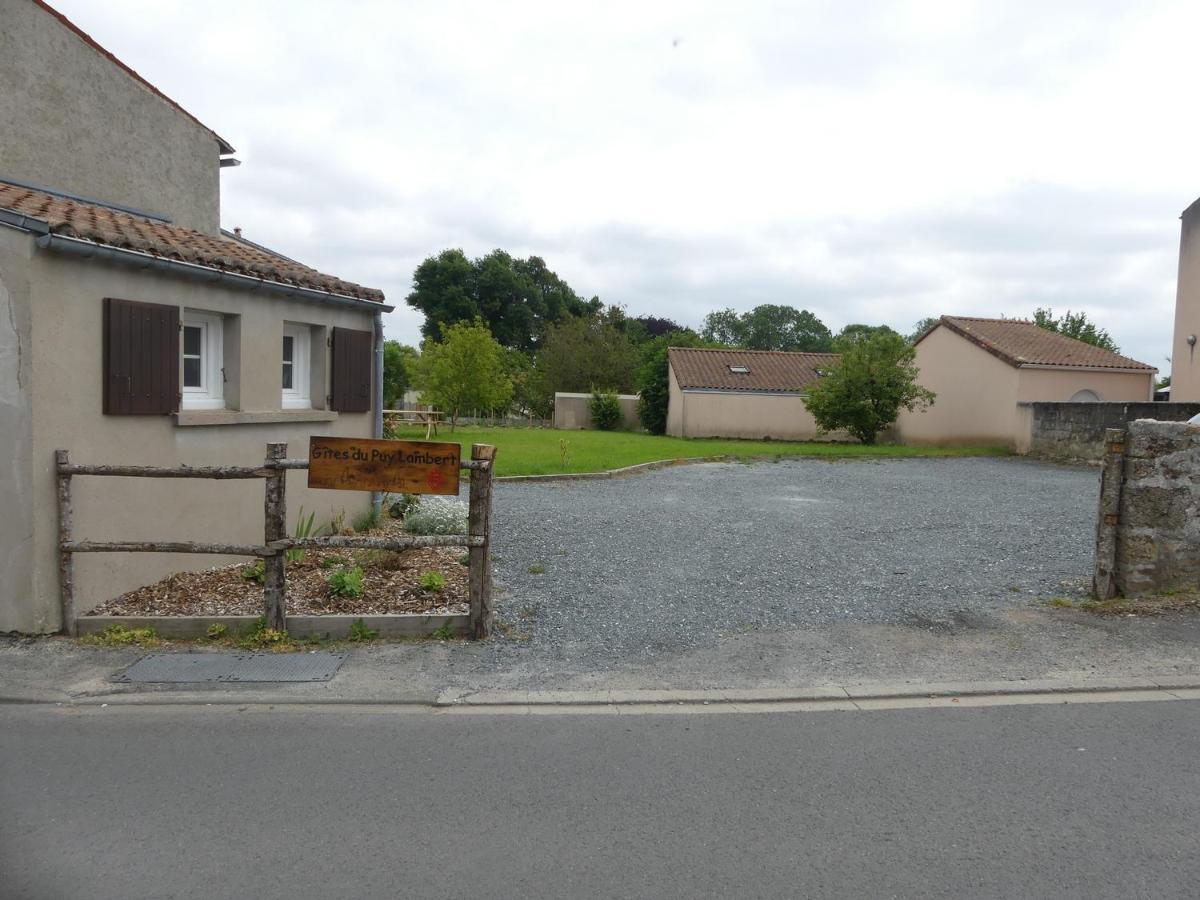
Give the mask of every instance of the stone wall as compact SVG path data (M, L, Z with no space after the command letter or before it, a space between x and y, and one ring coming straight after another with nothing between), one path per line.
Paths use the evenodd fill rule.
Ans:
M1200 412L1200 403L1124 402L1034 402L1022 405L1031 411L1031 432L1029 454L1043 459L1099 461L1104 453L1105 430L1111 428L1123 428L1131 421L1143 418L1165 421L1185 421Z
M1138 420L1130 423L1122 441L1111 440L1101 488L1101 512L1097 545L1097 595L1103 597L1119 594L1127 597L1200 588L1200 427L1184 423ZM1110 544L1107 552L1112 555L1111 586L1106 590L1101 577L1105 567L1105 547ZM1120 438L1121 434L1114 430L1109 437Z

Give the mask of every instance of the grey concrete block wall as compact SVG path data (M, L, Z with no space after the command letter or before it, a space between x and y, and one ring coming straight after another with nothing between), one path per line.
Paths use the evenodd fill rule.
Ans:
M1125 442L1114 573L1117 592L1128 597L1172 591L1200 589L1200 427L1177 422L1138 420L1128 425Z
M1098 461L1103 455L1105 431L1110 428L1124 428L1128 423L1138 419L1153 419L1161 421L1184 421L1200 413L1200 403L1174 403L1152 402L1129 403L1115 402L1036 402L1028 404L1032 411L1030 455L1045 459Z

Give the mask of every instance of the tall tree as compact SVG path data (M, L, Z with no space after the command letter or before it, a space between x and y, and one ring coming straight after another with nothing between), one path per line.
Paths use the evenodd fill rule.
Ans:
M806 310L798 310L789 306L765 304L741 315L732 309L714 311L706 317L702 332L703 339L721 344L757 350L774 350L820 352L831 350L832 334L816 315Z
M426 340L420 358L418 383L424 400L450 413L452 428L456 425L459 415L470 410L505 411L513 395L513 383L506 370L505 353L481 319L476 319L473 324L460 322L446 327L442 342Z
M403 400L404 395L413 383L416 366L419 355L417 349L394 340L389 340L384 342L384 376L383 380L384 406L388 409L396 409Z
M910 343L914 343L935 326L940 321L940 317L925 317L918 321L914 326L907 339Z
M843 351L848 345L861 340L865 340L878 333L897 334L893 329L886 325L875 326L857 323L845 325L833 340L833 349L839 352Z
M805 394L803 402L823 431L847 430L865 444L875 444L879 432L893 425L902 409L923 409L934 402L935 394L916 383L919 372L915 364L915 348L896 333L877 332L866 339L852 342L843 351L840 362Z
M443 326L482 319L496 339L506 347L526 351L535 350L546 327L570 317L594 314L601 306L598 297L585 302L538 257L515 258L500 249L472 261L459 249L450 249L424 260L413 273L413 289L406 299L407 304L425 315L422 331L424 337L438 341L443 337Z
M529 396L535 413L546 417L553 411L555 392L589 392L594 389L628 393L633 388L638 361L637 350L622 326L625 320L619 309L611 308L602 315L569 319L549 327L542 347L538 350L530 380Z
M638 414L644 428L652 434L664 434L666 429L669 400L669 366L668 353L670 347L695 347L712 346L713 342L707 341L689 328L656 337L641 347L641 360L636 379L636 388L639 395Z
M1084 313L1073 313L1069 310L1060 318L1054 317L1052 309L1037 308L1034 313L1034 324L1042 328L1115 352L1119 352L1119 348L1106 330L1091 322Z

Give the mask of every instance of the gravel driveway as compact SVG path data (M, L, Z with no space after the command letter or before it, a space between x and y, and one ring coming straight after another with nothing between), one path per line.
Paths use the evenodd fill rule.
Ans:
M1098 485L1097 471L1005 458L693 465L615 480L497 484L493 522L500 633L520 641L524 652L602 665L605 659L643 658L710 645L724 635L851 622L957 627L1040 596L1081 592L1090 574Z

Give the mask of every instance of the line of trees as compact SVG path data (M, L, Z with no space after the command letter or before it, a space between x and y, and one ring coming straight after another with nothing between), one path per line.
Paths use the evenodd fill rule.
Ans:
M543 419L552 416L555 392L640 393L639 411L644 426L652 433L665 432L668 395L667 351L669 347L735 347L743 349L841 353L842 357L810 392L806 402L820 426L828 430L848 430L868 444L905 408L919 408L934 401L929 392L917 386L913 344L937 323L937 318L921 319L905 337L886 325L849 324L835 334L812 311L768 303L742 313L730 308L709 312L699 332L657 316L629 317L620 306L606 306L595 296L586 300L536 256L520 259L500 250L472 260L460 250L450 248L418 265L406 303L423 314L421 351L390 340L385 344L385 406L395 409L408 389L420 389L424 400L446 411L454 421L469 410L516 411ZM1032 320L1041 327L1116 351L1112 338L1080 312L1055 317L1051 310L1037 309Z

